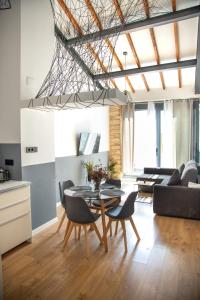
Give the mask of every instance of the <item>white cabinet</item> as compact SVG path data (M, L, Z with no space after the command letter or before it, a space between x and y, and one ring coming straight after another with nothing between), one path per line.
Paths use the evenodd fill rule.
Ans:
M3 190L1 185L0 194L0 253L2 254L22 243L27 240L30 240L32 236L31 211L30 196L30 185L22 182L17 183L13 181L13 186L10 181L9 183L5 184L5 189Z
M0 254L0 300L3 300L3 285L2 270L2 265L1 256L1 252Z

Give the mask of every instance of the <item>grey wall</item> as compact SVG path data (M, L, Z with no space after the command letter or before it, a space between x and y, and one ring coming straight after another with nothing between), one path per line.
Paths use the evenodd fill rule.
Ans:
M96 154L79 156L74 156L62 157L56 158L55 162L56 170L56 198L58 203L60 201L58 185L59 181L68 180L70 180L69 179L73 181L75 185L86 184L86 174L87 174L85 169L82 165L82 161L92 161L95 163L93 164L98 164L100 158L101 163L105 166L107 166L108 162L108 153L107 151L105 152L101 152Z
M9 171L10 175L10 178L13 180L21 180L22 176L21 171L21 145L19 144L0 144L0 167L2 167ZM13 166L9 166L5 165L5 159L11 159L14 161L14 165Z
M22 176L23 180L31 181L31 197L32 219L32 228L34 229L51 220L56 217L56 200L55 177L55 163L54 162L50 163L36 165L28 166L22 168Z

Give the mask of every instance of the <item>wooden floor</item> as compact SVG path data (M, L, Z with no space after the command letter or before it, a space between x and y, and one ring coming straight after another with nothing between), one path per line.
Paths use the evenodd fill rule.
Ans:
M44 299L53 300L126 300L172 300L200 300L200 221L189 220L156 216L152 213L152 205L137 203L134 219L142 240L137 244L131 225L127 223L128 239L128 252L125 256L121 227L118 233L117 237L109 238L109 253L105 254L103 245L99 247L99 243L94 232L89 233L90 251L91 255L88 261L85 256L84 238L83 234L80 241L75 241L74 234L63 254L61 251L64 229L62 229L59 234L55 234L57 223L33 238L33 243L20 246L3 257L5 299L20 300Z

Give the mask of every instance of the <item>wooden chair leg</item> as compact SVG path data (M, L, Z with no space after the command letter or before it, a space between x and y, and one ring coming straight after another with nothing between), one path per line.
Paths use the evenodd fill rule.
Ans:
M71 234L74 227L74 225L71 221L70 224L69 229L65 238L64 243L62 250L63 252L65 247L66 247Z
M115 234L116 236L117 234L119 221L116 221Z
M87 225L83 225L84 230L85 234L85 239L86 251L86 255L88 259L89 256L89 251L88 242L88 238Z
M75 225L74 227L74 231L75 241L77 238L77 225Z
M110 228L110 237L112 237L112 223L111 221Z
M119 221L121 222L123 233L124 240L125 252L127 252L127 241L126 234L125 221L123 220Z
M90 232L94 230L91 224L88 230L88 232Z
M135 233L138 240L140 240L140 236L139 235L136 227L132 218L131 216L129 219L133 229Z
M88 232L95 230L94 229L92 225L90 225ZM99 213L99 209L96 209L95 212L97 215Z
M69 219L67 222L65 233L64 238L64 240L68 232L70 225L71 221Z
M65 209L62 216L62 217L59 223L58 227L56 231L56 233L58 233L64 221L66 214Z
M103 244L103 240L102 239L99 231L95 223L92 224L94 225L92 225L96 233L101 245Z
M80 240L81 232L81 225L79 225L78 234L78 240Z
M106 235L111 225L112 221L110 218L109 219L106 229Z

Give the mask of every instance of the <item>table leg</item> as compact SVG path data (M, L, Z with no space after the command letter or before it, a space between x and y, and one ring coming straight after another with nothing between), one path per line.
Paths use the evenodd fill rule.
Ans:
M103 231L103 236L102 238L104 243L105 251L106 252L108 252L108 247L107 238L106 225L105 216L105 212L104 201L102 200L100 200L101 208L102 223Z

